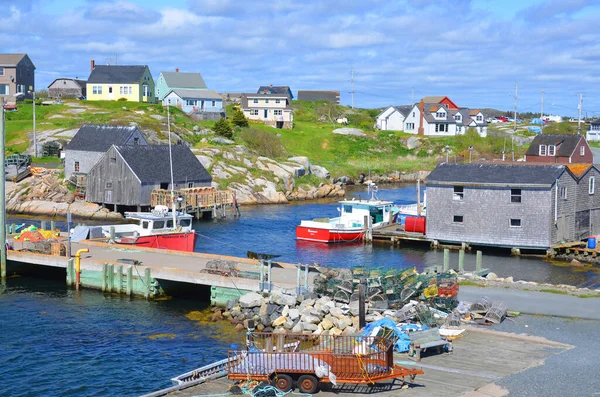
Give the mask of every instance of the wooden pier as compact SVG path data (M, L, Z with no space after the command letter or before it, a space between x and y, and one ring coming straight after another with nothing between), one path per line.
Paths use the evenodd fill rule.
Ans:
M374 229L372 232L372 238L373 242L389 242L393 245L399 245L403 242L409 242L426 243L431 244L433 240L427 237L423 233L406 232L401 224L391 224L389 225Z
M407 354L394 353L394 362L400 366L421 368L426 374L417 376L414 382L405 390L399 381L375 384L374 386L342 384L321 390L317 395L323 397L369 395L376 394L381 397L398 396L414 397L486 396L499 396L504 394L489 394L485 392L489 389L502 390L493 383L504 378L541 364L547 358L573 347L540 338L494 331L472 327L468 327L464 337L454 341L454 352L427 356L418 363L409 358ZM217 395L227 392L233 382L225 376L181 390L167 390L150 393L142 397L189 397L205 395ZM240 331L240 340L244 337Z
M198 219L206 214L211 214L213 218L226 216L226 211L229 210L233 211L234 216L239 216L239 211L237 201L234 192L229 190L217 190L212 187L199 187L195 188L186 188L174 191L172 196L171 190L156 189L151 192L151 203L152 207L159 205L167 206L168 208L172 207L171 197L175 197L175 205L178 210L194 215Z

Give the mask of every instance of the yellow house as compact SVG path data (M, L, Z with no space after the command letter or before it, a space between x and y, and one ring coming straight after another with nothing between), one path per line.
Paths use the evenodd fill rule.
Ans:
M92 70L87 82L86 87L88 100L118 100L124 97L127 101L156 103L154 80L147 65L139 66L113 65L95 65L93 60L91 64Z

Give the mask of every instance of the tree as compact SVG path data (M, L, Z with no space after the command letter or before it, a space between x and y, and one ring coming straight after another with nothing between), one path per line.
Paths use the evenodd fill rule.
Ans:
M335 103L330 101L326 101L319 105L316 110L318 114L320 114L335 126L337 119L343 115L343 109Z
M244 127L248 127L249 123L248 124L248 119L244 116L243 112L239 109L234 109L231 121L235 126Z
M218 135L229 139L233 138L233 130L229 122L227 121L223 118L222 118L216 122L213 128L214 132Z

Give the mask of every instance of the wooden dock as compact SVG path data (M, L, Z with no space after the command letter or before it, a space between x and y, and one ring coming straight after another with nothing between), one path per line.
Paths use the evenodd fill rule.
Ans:
M495 395L496 394L478 394L476 390L482 390L499 380L543 363L549 356L560 353L573 347L540 338L501 332L469 326L464 336L454 341L454 352L426 356L418 363L409 358L406 354L395 354L394 363L404 366L421 368L426 374L417 376L414 383L404 390L399 381L378 384L374 386L358 385L340 385L322 389L317 395L324 397L332 397L342 395L376 394L382 397L400 396L413 397L439 397ZM188 397L226 393L233 382L226 377L177 391L151 393L146 396ZM244 336L240 332L240 340Z
M401 224L392 224L374 229L372 233L372 238L373 242L388 242L394 245L399 245L403 242L424 243L432 244L432 239L427 238L423 233L406 232Z
M217 190L212 187L198 187L196 188L187 188L174 191L175 203L177 209L193 215L198 219L204 214L208 213L215 217L225 217L226 210L232 210L235 216L239 216L239 211L237 201L234 192L229 190ZM170 190L156 189L151 192L151 204L153 208L159 205L167 206L168 208L172 207L171 199L172 195Z

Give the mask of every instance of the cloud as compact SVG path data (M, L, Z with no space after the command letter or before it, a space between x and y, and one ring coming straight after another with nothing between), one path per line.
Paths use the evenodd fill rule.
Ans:
M540 20L557 17L561 15L571 15L591 5L598 5L597 0L548 0L524 9L520 14L524 18L528 20Z
M112 21L124 21L147 22L155 20L161 17L159 13L151 9L145 8L137 4L123 0L117 0L115 1L102 3L102 2L95 3L91 8L86 11L85 18Z

